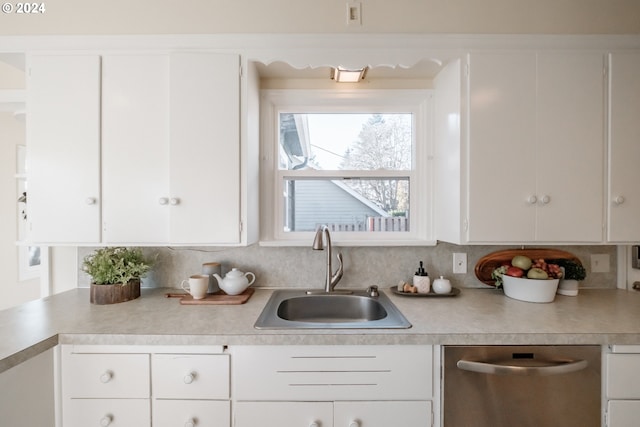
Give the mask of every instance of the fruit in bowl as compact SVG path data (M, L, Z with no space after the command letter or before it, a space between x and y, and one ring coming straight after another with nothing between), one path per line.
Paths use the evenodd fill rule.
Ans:
M493 271L492 276L496 281L496 288L502 287L506 296L523 301L544 303L553 301L555 296L559 281L562 276L562 271L557 264L548 263L543 259L538 259L532 260L524 256L518 255L512 259L510 264L506 264L499 267Z

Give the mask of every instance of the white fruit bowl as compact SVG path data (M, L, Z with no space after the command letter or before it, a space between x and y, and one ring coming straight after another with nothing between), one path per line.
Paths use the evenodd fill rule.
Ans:
M503 275L503 288L505 295L513 299L529 302L540 303L549 303L554 301L559 282L559 279L535 279L519 278Z

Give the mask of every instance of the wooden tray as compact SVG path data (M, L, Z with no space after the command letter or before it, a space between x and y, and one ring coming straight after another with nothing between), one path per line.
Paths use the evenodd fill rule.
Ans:
M564 259L573 261L580 265L582 265L580 260L576 256L569 252L561 250L544 248L527 248L525 249L511 249L503 250L491 253L481 258L477 263L475 267L475 274L478 279L484 283L491 286L495 286L495 281L491 276L494 269L506 263L509 263L514 256L519 255L523 255L533 259L542 258L546 260L551 260Z
M454 297L460 294L460 289L453 286L451 292L447 293L441 294L436 293L431 290L430 292L426 293L420 293L402 292L397 289L397 286L395 286L390 288L391 292L398 295L409 297L429 297L433 298L446 297Z
M254 292L254 288L247 288L241 295L228 295L221 291L213 294L209 294L202 299L194 300L191 295L184 293L168 293L164 295L169 298L180 298L180 304L185 305L236 305L243 304L248 301L248 300Z

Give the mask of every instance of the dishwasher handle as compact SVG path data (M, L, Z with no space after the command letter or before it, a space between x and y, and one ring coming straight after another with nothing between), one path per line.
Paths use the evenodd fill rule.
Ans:
M473 372L486 374L507 375L530 376L544 376L565 374L582 370L588 366L588 362L585 360L550 361L542 366L523 366L504 364L498 364L465 360L464 359L457 362L457 367L462 370Z

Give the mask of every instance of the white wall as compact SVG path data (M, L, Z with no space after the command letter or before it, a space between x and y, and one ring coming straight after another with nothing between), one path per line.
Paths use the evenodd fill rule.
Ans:
M2 280L0 280L0 310L9 307L40 297L40 283L38 279L19 281L17 235L16 229L17 219L17 200L18 196L15 176L16 170L16 145L25 143L25 125L14 118L12 113L6 112L0 112L0 260L0 271L2 271Z
M346 0L196 0L174 1L138 0L134 2L118 0L59 0L45 3L46 11L39 15L1 14L0 35L57 34L133 34L286 33L400 33L543 34L627 34L640 32L640 2L636 0L380 0L358 0L362 6L362 26L346 26Z

